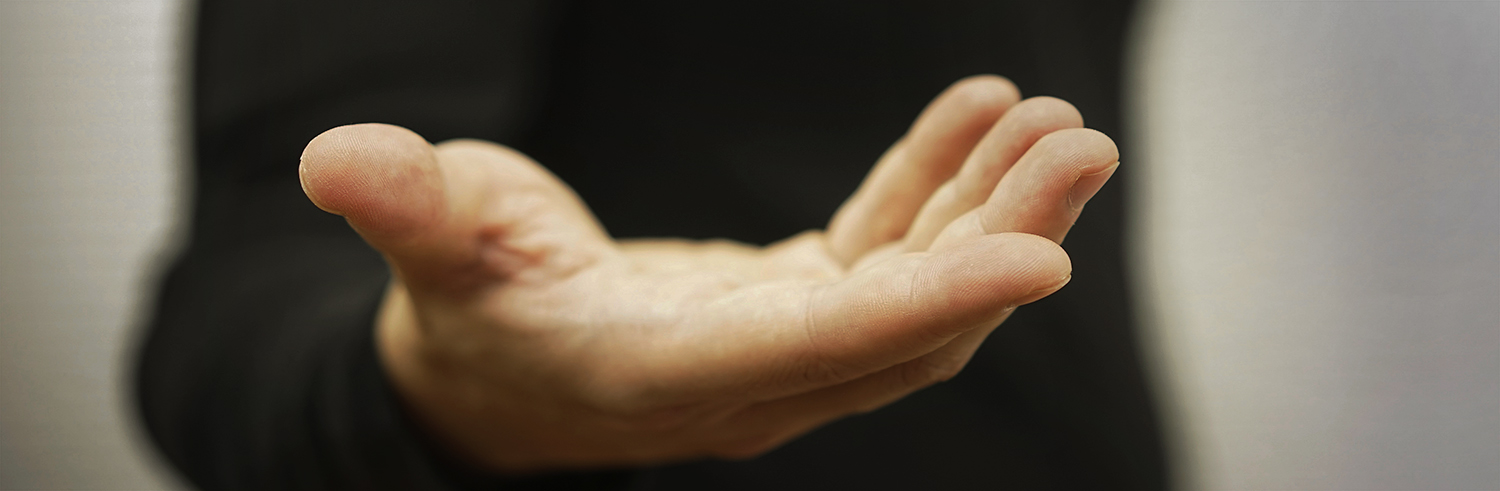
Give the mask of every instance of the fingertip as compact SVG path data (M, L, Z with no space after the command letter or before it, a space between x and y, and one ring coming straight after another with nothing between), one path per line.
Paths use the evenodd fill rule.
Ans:
M1011 302L1011 306L1024 305L1038 300L1058 291L1071 281L1072 271L1071 258L1059 244L1045 237L1023 233L1002 233L988 236L1005 243L1005 247L1018 256L1027 257L1030 261L1018 276L1031 286L1030 290L1020 295Z
M1012 106L1022 99L1019 88L1007 78L992 74L981 74L966 77L954 83L948 90L948 96L969 107L983 107L1003 110Z
M967 141L974 140L958 147L966 152L993 123L1021 100L1019 89L1007 79L994 75L975 75L957 81L939 94L914 124L913 133L930 138L941 135Z
M1012 232L1006 232L981 236L976 240L989 248L1001 250L1008 256L1029 258L1026 269L1042 276L1057 277L1071 273L1071 259L1060 245L1049 239L1035 234Z
M1080 111L1073 105L1065 100L1049 96L1036 96L1020 101L1011 110L1015 117L1029 122L1031 127L1046 128L1080 128L1084 126L1084 121Z
M1048 150L1049 154L1069 163L1081 166L1076 170L1085 175L1099 172L1119 162L1119 150L1112 138L1095 129L1079 127L1055 131L1043 137L1035 146Z
M1026 233L1002 233L981 236L943 253L949 262L944 268L960 278L961 289L985 304L999 302L1012 307L1033 301L1060 288L1072 274L1071 260L1060 246L1046 238Z
M320 209L343 216L363 232L381 235L398 234L420 226L433 219L443 206L442 179L431 145L419 135L405 128L388 124L368 123L336 127L322 133L309 142L301 157L299 175L303 191Z

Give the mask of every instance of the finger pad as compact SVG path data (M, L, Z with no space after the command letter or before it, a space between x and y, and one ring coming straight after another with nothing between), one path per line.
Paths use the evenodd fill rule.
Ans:
M930 280L941 284L935 289L945 289L947 298L955 310L988 310L997 304L1013 305L1035 292L1055 287L1071 274L1071 263L1066 253L1056 244L1045 238L1029 234L1006 233L978 237L935 258L934 270L943 277Z
M417 134L401 127L381 124L361 124L334 128L313 139L306 148L301 159L300 173L303 190L317 206L327 211L344 216L362 230L380 233L396 233L416 227L433 218L442 206L441 177L431 146Z

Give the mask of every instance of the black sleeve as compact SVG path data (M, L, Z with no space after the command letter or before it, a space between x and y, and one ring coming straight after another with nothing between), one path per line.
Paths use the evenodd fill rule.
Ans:
M536 46L532 40L547 24L538 2L232 0L203 2L199 13L193 107L195 176L192 230L187 249L166 274L136 372L138 410L154 443L192 484L203 489L567 489L617 489L628 485L632 474L609 472L502 480L471 471L443 456L408 421L377 360L372 336L373 316L389 277L383 261L338 218L319 211L302 195L296 171L302 146L319 132L341 124L379 120L404 125L436 140L464 135L505 140L522 120Z
M406 419L376 357L372 334L373 314L388 276L379 258L357 240L338 237L300 237L271 240L215 253L192 251L176 264L165 281L152 334L141 356L139 379L140 408L155 443L192 484L203 489L328 490L351 489L434 490L487 489L623 489L635 477L624 471L503 480L472 471L443 457Z

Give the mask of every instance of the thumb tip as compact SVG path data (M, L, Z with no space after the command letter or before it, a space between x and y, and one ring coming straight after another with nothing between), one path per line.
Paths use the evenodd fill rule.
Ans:
M312 139L302 153L298 175L304 192L320 209L345 217L360 231L387 234L408 230L433 218L443 204L442 179L431 145L418 134L402 127L387 124L368 123L335 127Z

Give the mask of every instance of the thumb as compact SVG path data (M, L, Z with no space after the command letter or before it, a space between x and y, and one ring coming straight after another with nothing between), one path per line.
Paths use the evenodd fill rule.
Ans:
M377 249L388 252L444 221L447 204L443 175L432 146L416 133L398 126L372 123L343 126L326 131L312 140L302 154L299 172L303 190L316 206L325 211L342 216Z
M544 169L521 154L498 145L465 139L433 146L414 132L392 125L362 124L334 128L313 139L303 153L300 174L304 191L319 208L345 217L366 241L385 255L403 281L448 291L467 289L529 272L551 275L566 274L590 263L609 247L607 236L571 190Z

